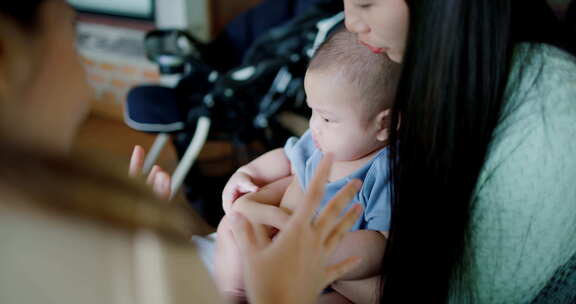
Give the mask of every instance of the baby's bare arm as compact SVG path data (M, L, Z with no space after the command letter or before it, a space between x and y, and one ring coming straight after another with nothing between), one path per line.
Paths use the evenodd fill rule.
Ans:
M264 186L279 180L280 179L291 175L291 164L285 153L283 148L278 148L262 155L238 170L244 172L249 175L254 183L259 186Z

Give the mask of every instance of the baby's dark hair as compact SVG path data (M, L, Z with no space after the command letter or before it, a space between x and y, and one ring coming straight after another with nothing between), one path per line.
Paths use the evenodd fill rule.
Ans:
M348 31L343 27L334 32L317 50L308 67L308 71L328 70L340 73L356 88L360 91L360 95L363 101L367 103L367 110L376 113L380 111L392 107L395 97L396 91L401 71L401 66L389 59L387 55L383 54L376 54L360 43L356 35Z

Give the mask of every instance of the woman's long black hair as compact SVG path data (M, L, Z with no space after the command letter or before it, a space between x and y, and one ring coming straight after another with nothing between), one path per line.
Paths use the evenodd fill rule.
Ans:
M467 243L470 235L469 224L473 208L472 197L505 101L505 93L511 68L514 48L520 42L542 42L558 46L573 52L574 47L562 38L566 34L544 0L406 0L410 10L410 25L402 75L393 112L393 126L399 125L399 129L391 128L391 144L392 218L390 234L383 264L382 303L445 303L452 290L464 293L469 302L474 302L474 282L464 268L468 259Z

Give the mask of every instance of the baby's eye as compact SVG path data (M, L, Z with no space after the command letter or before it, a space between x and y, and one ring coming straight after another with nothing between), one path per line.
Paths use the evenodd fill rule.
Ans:
M329 123L333 122L331 119L325 118L324 117L322 118L324 122Z
M367 9L371 7L373 5L371 4L361 4L357 6L362 9Z

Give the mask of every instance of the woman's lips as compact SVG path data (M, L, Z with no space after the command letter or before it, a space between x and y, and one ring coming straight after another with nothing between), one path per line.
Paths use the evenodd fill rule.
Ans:
M381 48L375 47L364 42L360 40L360 43L365 46L372 52L376 54L380 54L384 52L385 50L385 48Z

